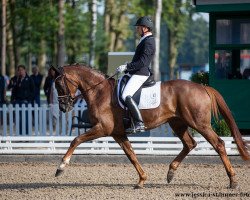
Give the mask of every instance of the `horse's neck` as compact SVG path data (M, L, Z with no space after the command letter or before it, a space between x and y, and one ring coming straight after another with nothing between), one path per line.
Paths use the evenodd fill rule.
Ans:
M95 108L98 107L102 106L104 104L109 104L111 100L111 88L109 84L108 84L106 80L104 80L101 84L86 92L85 91L81 92L84 94L84 99L85 99L88 106L88 108L95 107Z
M96 87L101 83L105 81L105 77L101 74L93 70L87 70L89 71L85 72L84 73L85 76L81 76L80 79L81 77L84 83L85 81L85 85L86 85L88 86L84 89L88 90L90 88L94 88Z
M96 104L97 100L103 99L104 96L107 96L107 93L109 93L110 85L106 79L102 75L97 73L98 72L91 72L93 73L89 73L88 76L83 77L85 76L78 77L82 80L79 88L84 96L85 99L88 105Z

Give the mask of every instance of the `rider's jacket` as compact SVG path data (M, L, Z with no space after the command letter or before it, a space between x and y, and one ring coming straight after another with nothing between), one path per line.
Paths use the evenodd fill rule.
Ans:
M139 75L143 75L147 76L149 75L149 71L150 63L152 62L154 54L155 54L155 40L153 36L154 35L150 35L146 37L138 44L138 45L136 49L135 54L133 57L132 62L127 64L127 71L132 75L134 74Z

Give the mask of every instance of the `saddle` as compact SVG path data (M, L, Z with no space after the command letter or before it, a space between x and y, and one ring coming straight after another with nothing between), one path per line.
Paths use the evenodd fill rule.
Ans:
M124 108L126 107L124 100L122 98L122 94L126 85L130 78L130 75L128 74L126 74L120 78L118 82L117 93L118 100L121 106ZM136 102L138 106L140 102L141 93L143 88L146 88L154 86L156 83L154 79L153 74L150 74L149 78L145 81L141 87L140 87L132 97L135 102Z
M155 82L154 78L152 73L147 80L145 82L136 92L132 97L133 99L137 104L139 109L150 109L158 107L160 104L160 83L162 82ZM118 81L118 85L116 91L118 103L124 110L123 121L124 126L126 129L131 127L132 129L134 128L134 124L133 119L130 114L130 113L126 107L124 100L122 98L122 94L126 85L130 78L130 74L125 74L125 75L121 77Z

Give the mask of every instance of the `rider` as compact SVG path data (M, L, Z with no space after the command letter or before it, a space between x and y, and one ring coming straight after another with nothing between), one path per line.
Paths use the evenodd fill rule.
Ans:
M138 19L135 25L137 33L141 36L140 40L133 57L132 62L122 65L117 68L117 72L121 73L125 71L129 73L131 76L126 86L122 95L122 98L125 102L135 122L135 130L127 129L126 132L144 132L145 128L142 117L137 105L132 97L136 92L143 84L149 77L151 72L149 68L154 56L155 52L155 40L152 33L153 27L153 22L149 17L145 16Z

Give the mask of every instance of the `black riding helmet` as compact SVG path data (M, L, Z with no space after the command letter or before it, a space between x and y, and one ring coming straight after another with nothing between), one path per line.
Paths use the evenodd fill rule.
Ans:
M144 26L148 28L149 28L150 31L152 31L154 26L152 21L148 16L144 16L144 17L139 18L134 26Z

